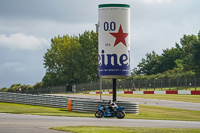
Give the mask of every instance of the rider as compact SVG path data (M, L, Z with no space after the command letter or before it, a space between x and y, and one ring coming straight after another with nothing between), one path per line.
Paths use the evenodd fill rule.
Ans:
M110 99L108 102L110 111L114 111L118 106L113 102L112 103Z

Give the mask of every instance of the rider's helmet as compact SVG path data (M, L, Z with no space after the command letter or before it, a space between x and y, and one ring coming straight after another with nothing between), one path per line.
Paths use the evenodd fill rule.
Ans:
M108 104L111 104L111 100L108 100Z

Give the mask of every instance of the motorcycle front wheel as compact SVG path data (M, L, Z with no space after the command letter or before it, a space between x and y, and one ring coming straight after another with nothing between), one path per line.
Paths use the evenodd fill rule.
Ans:
M123 111L117 111L116 113L116 117L119 119L123 119L125 116L125 112Z
M96 112L95 115L96 118L102 118L104 113L102 112L104 111L100 110Z

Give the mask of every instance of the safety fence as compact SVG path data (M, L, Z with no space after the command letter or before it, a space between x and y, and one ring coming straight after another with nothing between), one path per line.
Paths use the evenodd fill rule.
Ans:
M168 91L175 90L200 90L200 78L180 78L164 79L160 79L154 78L156 79L140 79L136 80L130 79L121 80L117 80L117 86L116 84L117 91L161 91L170 90ZM102 86L102 90L103 92L107 92L112 91L112 80L107 79L103 79L102 82L98 81L97 82L89 83L78 84L74 85L72 90L76 93L95 92L100 90L100 86Z
M38 95L26 94L16 93L0 92L0 102L18 103L23 104L34 105L51 107L62 108L66 108L68 109L70 104L70 106L72 111L81 112L95 112L99 106L103 104L104 105L108 102L107 100L103 100L86 98L69 97L63 96L45 95ZM137 102L130 102L118 101L115 103L119 106L121 106L126 107L125 112L127 113L134 114L138 114L139 112L139 106ZM71 100L71 102L69 105L68 101Z

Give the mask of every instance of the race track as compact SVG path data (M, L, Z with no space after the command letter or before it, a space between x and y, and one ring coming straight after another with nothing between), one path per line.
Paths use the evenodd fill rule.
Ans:
M0 132L3 133L61 133L63 132L51 130L48 128L52 127L65 126L79 126L83 125L98 126L111 126L132 127L147 127L168 128L191 128L200 129L200 122L188 121L179 121L159 120L152 120L132 119L119 119L113 118L115 119L105 118L98 119L96 118L76 117L67 117L47 116L28 115L18 114L12 114L0 113Z
M0 113L0 133L64 133L60 131L51 130L48 128L52 127L67 126L79 126L83 125L92 126L105 126L138 127L144 127L167 128L191 128L200 129L200 122L190 121L181 121L159 120L154 120L132 119L121 119L113 118L115 119L105 118L97 119L97 118L75 117L68 117L46 116L29 115L17 114L12 114ZM200 111L200 103L192 103L186 102L172 101L162 100L150 99L134 98L122 97L118 97L119 102L120 101L124 101L139 102L139 104L158 106L167 107L178 108L182 109L195 110ZM83 95L68 95L71 97L94 98L99 99L99 96ZM103 96L103 99L107 100L112 98L113 97Z

